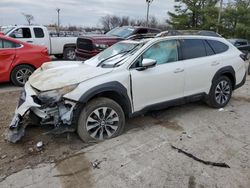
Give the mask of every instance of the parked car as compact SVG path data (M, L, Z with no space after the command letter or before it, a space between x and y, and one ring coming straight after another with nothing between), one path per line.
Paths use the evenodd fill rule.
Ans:
M48 50L50 55L53 55L58 58L63 58L66 60L73 60L75 59L75 55L76 41L77 37L51 37L46 27L42 26L37 26L31 25L33 26L14 26L2 27L1 31L7 36L26 42L47 47Z
M203 36L170 36L151 39L144 39L139 41L131 40L122 41L105 50L96 56L84 62L56 62L45 64L34 73L26 84L25 89L21 95L20 101L10 126L10 131L7 139L15 143L24 133L24 116L30 113L38 119L40 124L53 124L56 132L74 131L76 130L83 141L99 141L117 136L123 132L125 125L125 117L132 117L150 110L166 108L170 106L203 99L212 107L219 108L226 106L232 96L232 91L240 87L245 83L246 77L245 61L243 60L242 53L224 38Z
M249 76L250 74L250 44L248 40L244 39L228 39L229 43L230 42L245 54L246 58L247 59L249 60L248 71Z
M39 46L31 45L27 43L7 37L3 35L0 35L0 82L5 82L12 81L15 85L19 86L23 86L35 69L41 66L44 62L48 62L51 60L48 54L47 48Z
M143 27L141 26L121 26L123 27L118 27L108 32L104 35L98 35L82 36L77 38L76 53L77 60L85 60L90 58L96 55L105 49L120 41L124 40L130 37L135 35L139 35L151 33L159 33L160 31L159 29Z

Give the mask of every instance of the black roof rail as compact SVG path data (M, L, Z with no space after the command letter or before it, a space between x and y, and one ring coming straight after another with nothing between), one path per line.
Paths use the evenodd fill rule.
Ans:
M125 39L130 40L134 40L139 39L152 38L157 37L155 36L159 33L147 33L145 34L137 34L130 36Z
M155 37L161 37L170 36L187 35L195 35L206 36L219 37L223 37L217 33L213 31L205 30L166 30L168 31L164 31L156 35Z

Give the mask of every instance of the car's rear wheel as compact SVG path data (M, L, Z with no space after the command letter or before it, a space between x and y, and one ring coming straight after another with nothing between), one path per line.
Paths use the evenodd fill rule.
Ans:
M207 101L209 105L215 108L221 108L227 105L227 104L231 98L232 92L232 84L231 80L227 77L226 76L222 76L213 82L211 89L209 94L208 101Z
M21 87L25 85L24 84L28 81L29 77L34 71L35 69L32 67L28 65L20 65L16 67L15 67L12 72L11 75L11 80L14 85L21 86Z
M63 54L63 58L66 60L75 60L76 59L75 48L71 47L67 47L66 49L65 47Z
M78 121L77 130L78 134L83 141L85 142L96 141L100 141L118 136L119 135L123 132L125 124L125 116L121 106L114 101L110 99L106 98L97 98L92 100L88 103L86 105L82 110L79 117Z

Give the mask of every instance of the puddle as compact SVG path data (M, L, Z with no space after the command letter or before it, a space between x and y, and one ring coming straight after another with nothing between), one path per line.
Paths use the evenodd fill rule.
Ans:
M159 120L154 122L157 126L158 125L165 127L165 128L170 129L176 131L184 131L184 130L180 125L179 126L177 122L171 121L173 122L167 121L163 121Z
M52 177L56 177L60 178L61 183L63 186L63 188L72 188L70 187L79 188L88 188L92 187L91 179L91 175L90 171L92 166L91 165L84 155L84 153L80 153L70 157L57 162L56 165L56 169L58 170L58 174L56 174Z

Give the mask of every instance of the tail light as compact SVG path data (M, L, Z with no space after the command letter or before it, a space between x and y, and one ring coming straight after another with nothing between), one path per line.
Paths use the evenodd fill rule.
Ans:
M247 61L248 59L248 58L247 54L240 54L240 56L243 61Z

